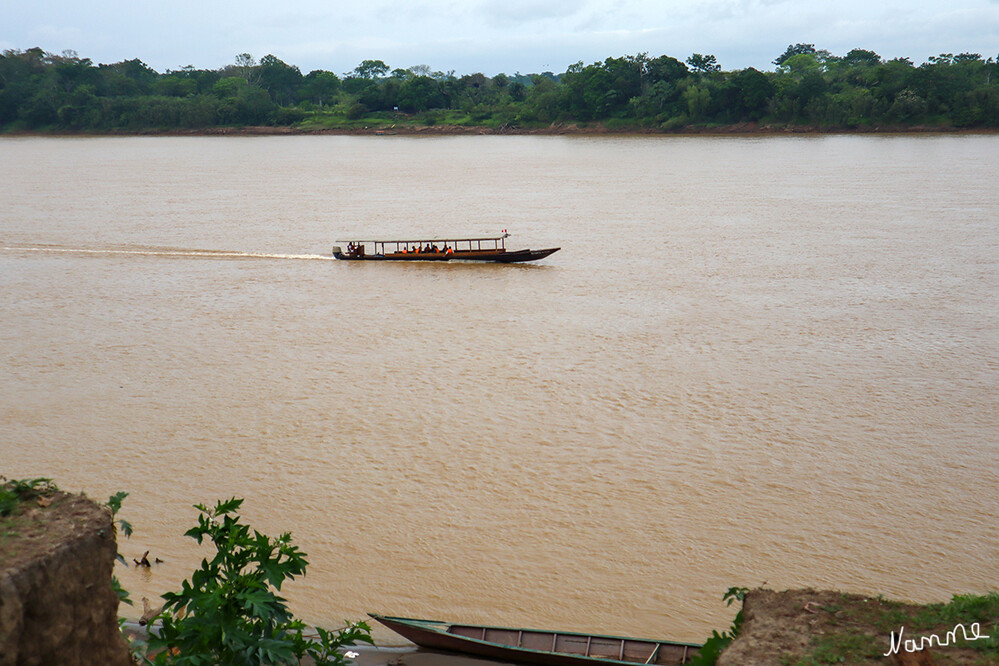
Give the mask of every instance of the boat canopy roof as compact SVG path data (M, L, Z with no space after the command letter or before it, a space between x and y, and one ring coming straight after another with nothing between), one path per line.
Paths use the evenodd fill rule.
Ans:
M411 239L367 239L367 240L351 238L335 241L342 243L348 242L357 243L376 243L380 244L385 243L410 244L425 243L450 242L501 241L510 236L509 232L495 237L463 237L449 236L423 237Z

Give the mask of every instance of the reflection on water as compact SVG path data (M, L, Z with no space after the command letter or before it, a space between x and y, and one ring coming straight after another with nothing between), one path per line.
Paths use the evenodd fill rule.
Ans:
M996 579L997 440L999 196L992 184L999 146L995 137L641 138L473 137L443 138L282 137L278 138L0 139L8 175L0 183L0 308L0 460L8 477L45 476L97 498L127 490L123 514L137 530L120 548L129 561L149 549L162 565L119 573L134 598L155 597L195 567L203 553L183 534L197 519L191 504L245 496L244 516L264 532L292 531L311 561L309 576L282 589L306 620L333 626L367 612L696 640L730 620L720 595L733 585L835 588L925 601L990 589ZM491 234L509 227L509 247L563 247L537 265L335 263L328 250L336 237Z

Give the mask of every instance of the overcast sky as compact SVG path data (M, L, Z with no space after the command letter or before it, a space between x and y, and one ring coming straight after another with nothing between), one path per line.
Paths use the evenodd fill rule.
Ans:
M0 50L38 47L57 54L69 49L100 64L138 58L160 72L189 65L212 69L233 63L236 54L248 52L258 59L270 53L302 70L324 69L343 74L365 59L382 59L393 69L425 64L432 69L467 74L562 72L571 64L645 52L652 56L669 55L684 61L691 53L714 54L724 71L751 67L773 70L772 61L792 43L810 43L841 56L853 48L872 49L885 58L908 57L917 65L940 53L975 52L994 59L999 53L999 0L668 0L333 0L196 0L95 0L0 0Z

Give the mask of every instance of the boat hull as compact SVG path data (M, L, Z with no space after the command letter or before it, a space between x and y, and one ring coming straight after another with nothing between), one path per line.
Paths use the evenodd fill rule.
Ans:
M356 255L346 254L334 248L333 255L336 259L350 261L430 261L447 262L458 261L504 263L519 263L540 260L559 250L561 248L549 248L538 250L529 249L503 252L483 251L458 252L449 254L441 253L400 253L368 255Z
M451 624L442 622L383 616L369 613L371 617L419 646L434 650L455 652L503 661L544 666L591 666L596 663L605 664L636 664L683 665L693 659L700 647L694 644L561 632Z

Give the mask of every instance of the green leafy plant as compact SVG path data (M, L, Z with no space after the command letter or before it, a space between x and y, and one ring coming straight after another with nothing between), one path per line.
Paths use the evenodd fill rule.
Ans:
M144 657L144 645L137 643L131 635L125 631L126 618L119 616L118 621L119 628L128 646L134 662L149 664L149 660ZM128 492L120 491L110 497L105 506L110 510L113 522L120 510L124 499L128 496ZM111 584L113 589L120 601L129 605L134 605L127 590L123 588L117 576L112 574ZM129 522L119 518L115 530L120 529L121 534L128 538L133 534L133 528ZM124 557L119 550L116 554L116 560L128 566Z
M306 554L292 544L290 532L273 539L240 522L238 512L243 500L232 498L218 503L212 508L196 504L200 513L198 525L185 533L200 544L207 539L215 548L214 557L202 560L201 567L183 582L180 593L164 593L165 604L158 618L162 623L158 635L151 636L149 644L156 663L176 665L227 664L254 665L296 665L307 655L319 666L348 664L348 658L338 650L359 641L371 643L370 628L364 622L350 623L343 629L332 631L317 629L317 637L307 635L304 623L294 618L287 607L285 599L277 595L284 581L306 573Z
M117 513L120 511L123 500L130 494L124 491L120 491L110 497L106 505L111 511L113 517L117 517ZM119 525L126 538L130 537L133 531L131 524L127 521L119 519ZM118 558L124 562L124 560L119 553Z
M111 496L105 506L111 511L112 519L116 518L124 499L128 496L128 492L121 491ZM121 602L131 605L133 605L128 592L121 586L120 582L116 576L112 575L112 587ZM133 531L131 524L123 519L118 519L118 525L120 526L121 532L126 538L130 537ZM119 551L116 555L116 559L127 566L127 562ZM119 619L119 625L123 621Z
M692 666L711 666L716 663L723 650L729 646L739 634L743 621L743 612L741 608L736 615L729 630L720 633L713 629L711 637L707 639L699 651L698 656L691 661ZM731 606L734 601L742 602L749 589L744 587L732 587L722 596L727 606Z
M49 478L40 478L24 480L8 480L4 477L0 477L0 516L10 516L21 502L47 495L58 491L57 486Z

